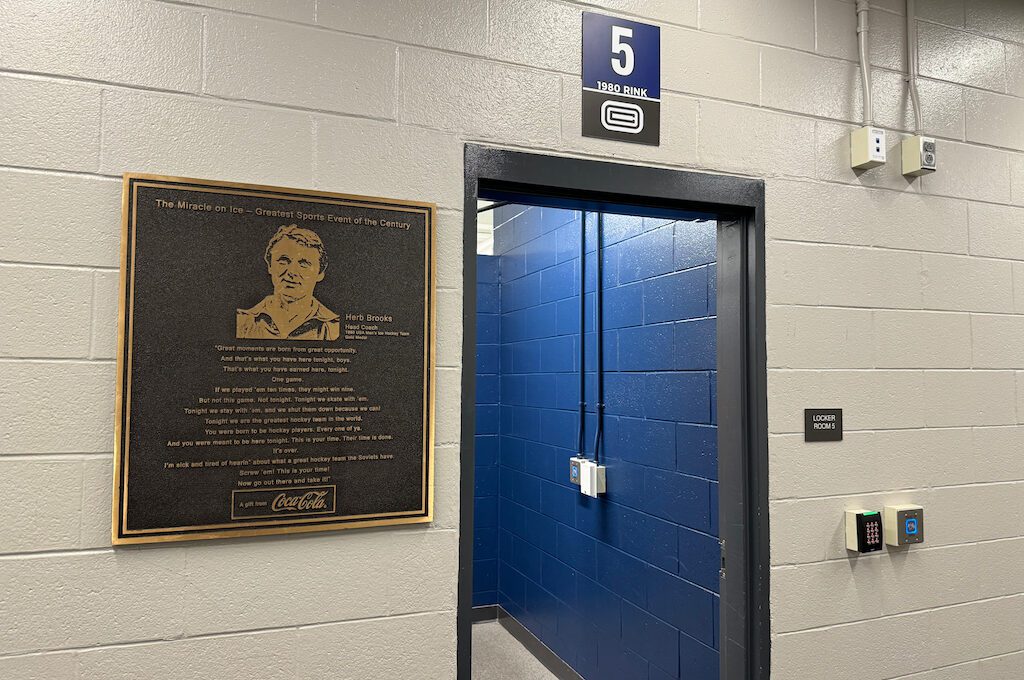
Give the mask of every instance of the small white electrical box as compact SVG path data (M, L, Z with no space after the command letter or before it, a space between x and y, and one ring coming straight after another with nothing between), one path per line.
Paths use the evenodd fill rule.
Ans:
M886 163L886 134L884 129L869 126L865 126L851 132L851 167L855 169L870 169Z
M860 553L866 553L880 551L883 547L883 530L881 514L877 511L871 511L860 509L845 511L846 548L850 551Z
M909 176L918 176L934 172L937 168L936 142L934 138L918 135L904 138L901 144L902 166L902 174Z
M886 543L891 546L900 546L924 543L924 514L922 506L909 504L885 506L883 510L885 538Z
M585 458L576 456L569 459L569 482L578 486L581 484L581 467L584 462L589 460Z
M598 464L591 460L587 459L582 463L580 471L580 479L581 493L596 498L597 496L606 492L606 467Z

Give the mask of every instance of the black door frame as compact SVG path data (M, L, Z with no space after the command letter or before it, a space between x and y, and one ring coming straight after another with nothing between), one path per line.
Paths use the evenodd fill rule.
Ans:
M474 507L477 201L481 191L512 201L521 196L524 203L592 210L628 205L653 215L660 210L714 213L719 218L717 257L717 309L719 484L719 535L723 542L724 577L721 582L720 634L721 680L768 680L770 656L769 617L769 556L765 320L765 247L764 182L758 179L527 153L467 143L465 150L462 393L459 570L457 617L457 663L459 680L470 680L472 644L472 564Z

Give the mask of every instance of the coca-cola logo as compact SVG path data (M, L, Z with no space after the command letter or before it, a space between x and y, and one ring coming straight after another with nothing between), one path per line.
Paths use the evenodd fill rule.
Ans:
M327 500L328 491L308 491L300 494L290 494L283 492L277 495L272 502L271 508L273 512L288 512L329 510Z

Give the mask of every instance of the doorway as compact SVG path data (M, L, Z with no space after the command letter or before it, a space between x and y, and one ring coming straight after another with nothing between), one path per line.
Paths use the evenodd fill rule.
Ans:
M494 612L548 667L599 678L597 649L605 649L615 675L626 677L632 655L665 677L679 677L679 646L689 644L726 678L768 678L766 434L763 275L763 184L757 180L537 155L467 145L464 250L464 319L458 651L459 678L471 678L473 620ZM603 424L631 431L633 444L610 453L608 495L583 501L568 482L568 452L577 445L584 456L601 455ZM717 470L676 473L674 461L650 460L677 447L655 443L659 432L681 428L698 451L717 420ZM634 412L647 385L683 385L687 391L687 415L655 414L655 423ZM602 338L618 343L620 334L628 364L611 366L620 403L613 414L598 412L608 393L596 387ZM478 200L488 199L498 215L495 245L507 264L500 284L495 275L496 262L477 257ZM608 561L627 560L623 593L616 593L582 565L574 570L574 538L587 562L593 549L608 551ZM502 508L511 530L478 534L479 555L474 559L475 495L493 488L495 499L480 503L479 513L495 515L500 495L526 498ZM684 281L691 291L698 276L704 277L704 301L662 295L648 327L633 300L645 287L674 292ZM676 365L670 340L673 324L700 335L705 356ZM504 568L500 560L487 560L503 539L506 554L521 554L524 560L506 572L507 594L487 593L488 569ZM719 496L704 515L676 519L670 498L706 493ZM659 600L678 585L696 586L679 596L707 616L682 620ZM545 473L515 469L522 444L546 446ZM601 631L601 604L593 593L605 593L628 623ZM537 535L518 518L547 492L553 512L537 513ZM612 280L596 272L610 246L626 274ZM578 426L573 424L572 382L588 386ZM703 232L704 260L680 264L679 244L700 251ZM529 587L541 603L546 617L535 617L522 605ZM498 380L505 352L527 368ZM498 493L498 431L511 434L504 443L502 494ZM627 592L633 580L659 593L648 605L646 593ZM629 329L620 333L573 333L573 317L578 329ZM528 366L543 353L554 361L535 371ZM496 294L508 303L499 318L491 305ZM523 403L529 381L539 402ZM571 234L580 234L578 258L573 259ZM561 284L540 289L538 274ZM646 472L647 486L626 485ZM692 414L702 400L709 417ZM551 436L538 436L541 418ZM720 579L707 562L720 561ZM633 524L609 531L608 522ZM508 322L504 333L497 331L498 318ZM598 235L612 235L612 243L602 244ZM536 245L516 256L528 240ZM555 314L563 302L562 327ZM571 513L559 521L559 506ZM603 292L619 302L600 301ZM570 551L561 555L558 538Z

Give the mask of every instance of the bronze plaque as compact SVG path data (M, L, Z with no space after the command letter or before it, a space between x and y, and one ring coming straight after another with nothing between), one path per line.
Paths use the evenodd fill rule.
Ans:
M115 461L112 536L114 545L427 522L432 520L433 428L433 249L434 205L293 189L140 174L124 175Z

